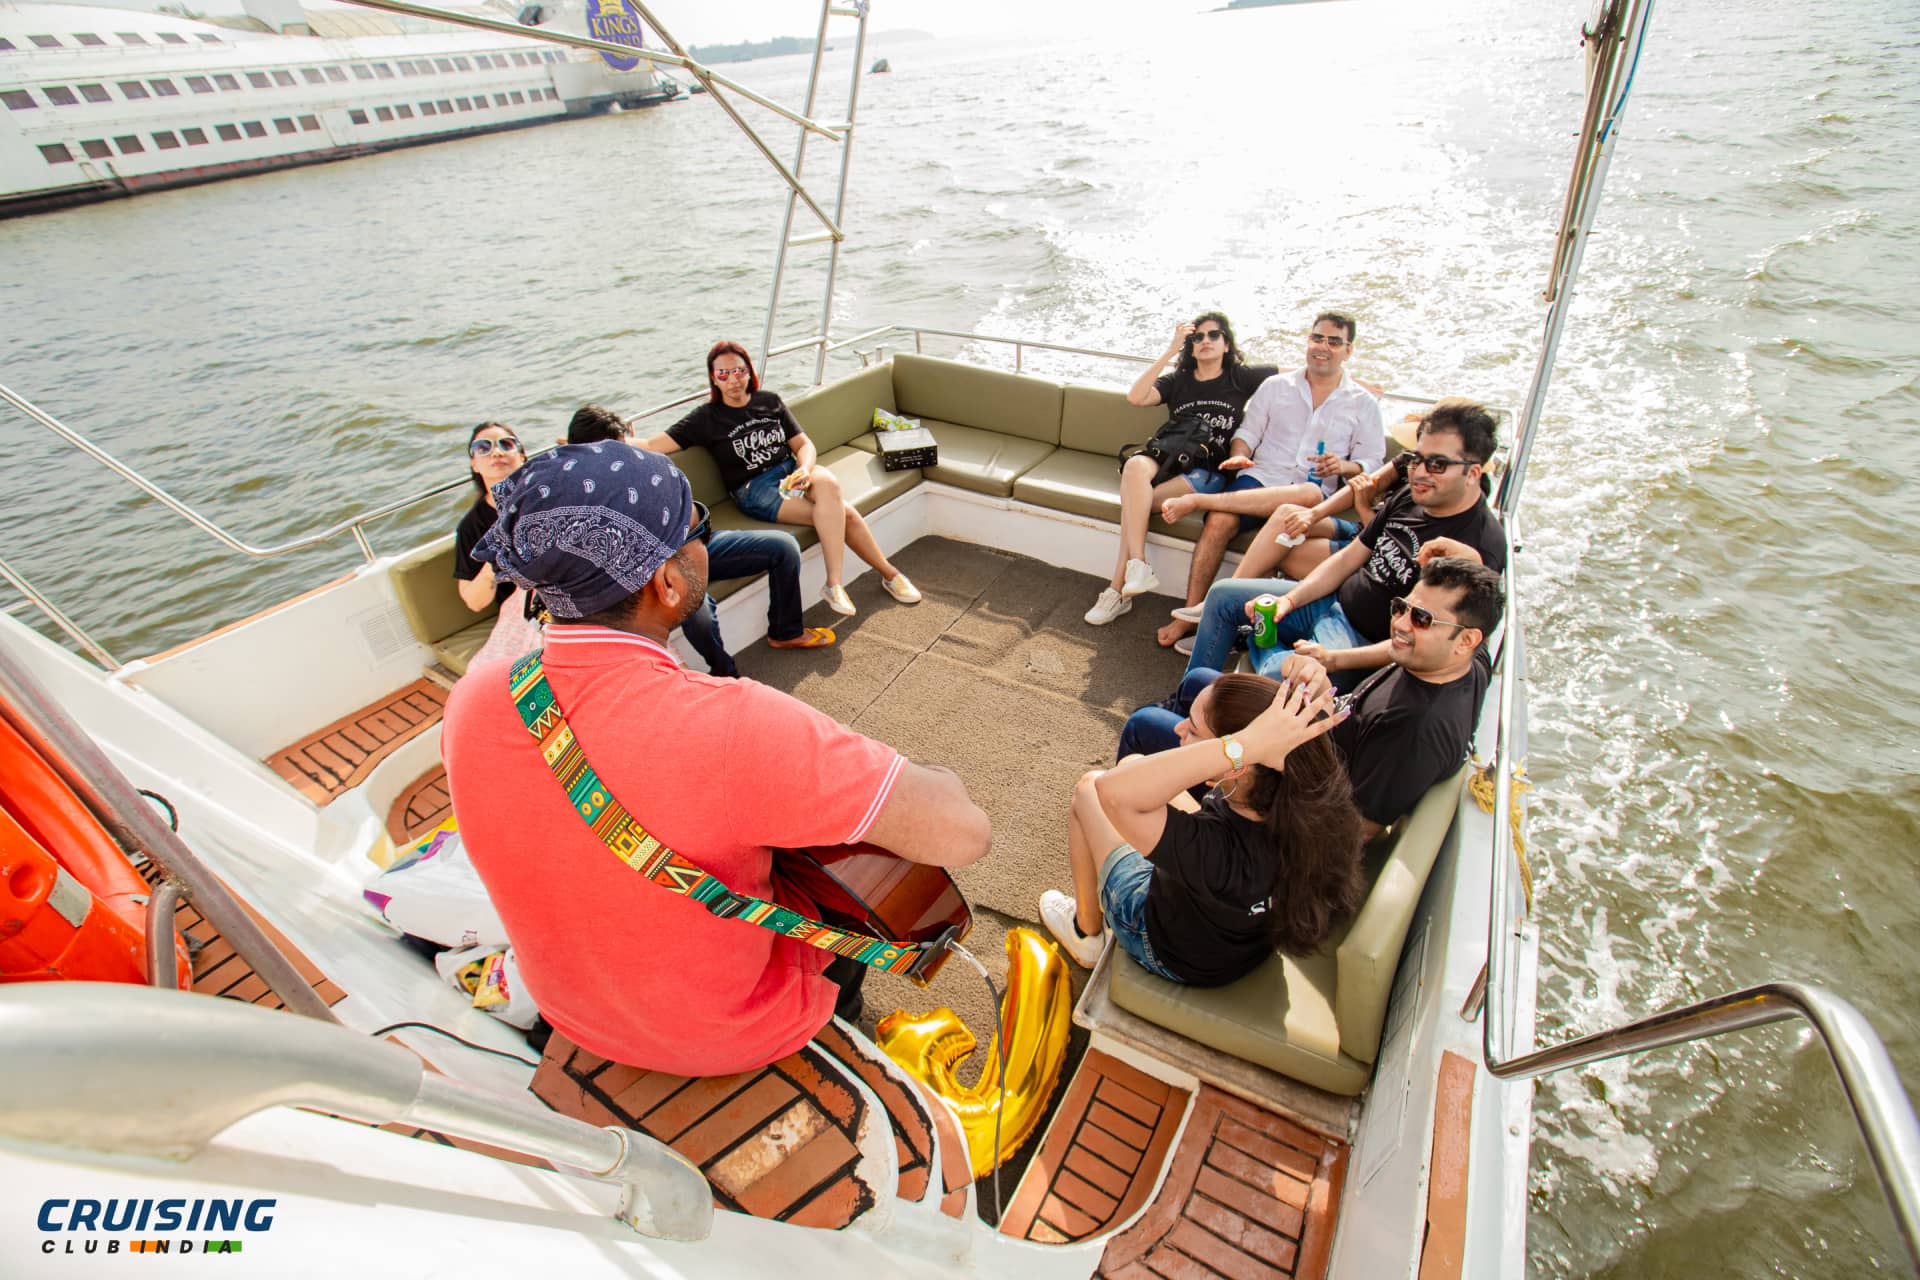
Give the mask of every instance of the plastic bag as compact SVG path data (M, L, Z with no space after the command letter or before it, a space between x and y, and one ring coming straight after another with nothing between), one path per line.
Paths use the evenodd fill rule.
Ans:
M508 945L507 935L484 884L466 855L457 830L441 830L415 848L412 854L371 878L362 894L386 922L404 932L452 948L486 946L500 950Z
M873 414L872 426L877 431L897 431L919 428L922 424L917 420L908 418L876 407Z
M435 958L436 968L451 985L471 995L473 1006L522 1030L531 1030L540 1013L525 991L512 949L480 946L447 951Z

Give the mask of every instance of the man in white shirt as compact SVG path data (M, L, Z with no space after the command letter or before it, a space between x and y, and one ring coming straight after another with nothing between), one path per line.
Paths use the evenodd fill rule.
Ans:
M1309 333L1304 369L1264 380L1248 401L1242 423L1219 470L1235 476L1221 493L1180 495L1163 503L1162 514L1169 524L1196 510L1206 512L1204 528L1194 549L1185 608L1157 632L1160 644L1188 651L1179 643L1196 625L1186 617L1203 601L1231 541L1245 529L1256 529L1282 504L1312 507L1355 476L1379 467L1386 452L1384 418L1378 398L1345 373L1358 328L1351 316L1331 311L1318 314Z

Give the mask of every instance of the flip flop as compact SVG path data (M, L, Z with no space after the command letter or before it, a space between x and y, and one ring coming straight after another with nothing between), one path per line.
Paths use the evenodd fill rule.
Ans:
M808 649L832 646L837 638L835 633L831 628L813 627L803 629L802 633L793 639L781 640L770 638L766 641L768 647L778 649Z

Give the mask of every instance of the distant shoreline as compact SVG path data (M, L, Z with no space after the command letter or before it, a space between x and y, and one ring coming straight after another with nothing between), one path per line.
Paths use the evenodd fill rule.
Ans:
M689 53L695 60L707 64L717 64L753 60L759 58L785 56L812 52L816 42L814 37L785 36L759 41L690 46ZM869 39L882 37L892 40L930 39L931 32L907 29L873 33Z

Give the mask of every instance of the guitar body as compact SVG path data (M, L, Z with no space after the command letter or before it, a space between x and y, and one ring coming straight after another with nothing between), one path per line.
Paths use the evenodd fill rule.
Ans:
M773 879L787 884L818 905L822 921L889 941L929 944L962 940L971 928L971 911L950 876L941 868L910 862L874 845L864 844L774 851ZM909 977L918 985L926 986L951 954L943 947L930 951Z

